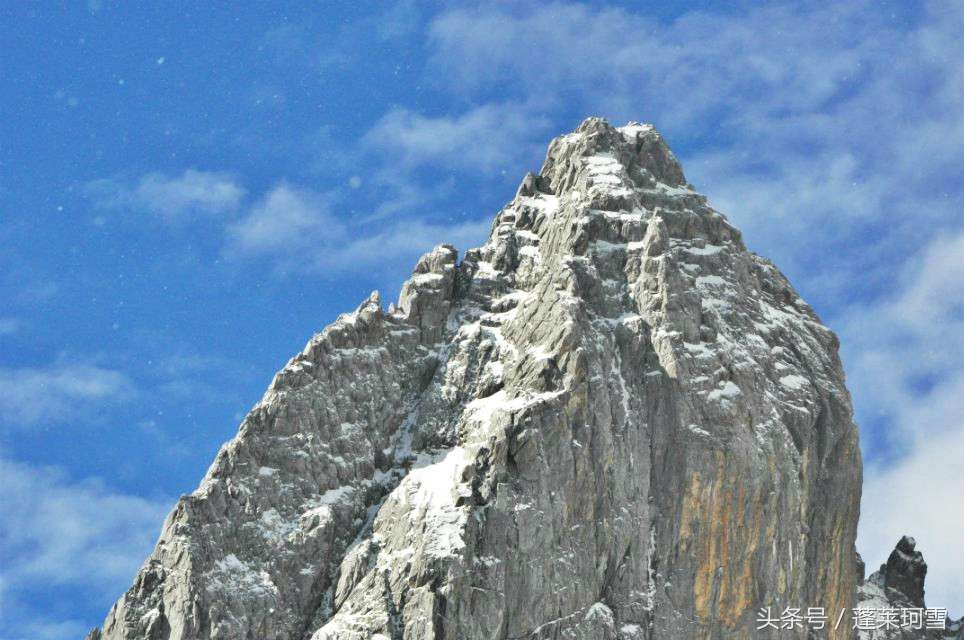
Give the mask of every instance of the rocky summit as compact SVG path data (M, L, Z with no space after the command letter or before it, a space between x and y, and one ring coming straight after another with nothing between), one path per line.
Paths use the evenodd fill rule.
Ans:
M497 214L486 244L463 254L444 244L420 258L398 301L385 309L377 292L318 334L278 374L192 494L182 497L167 519L155 549L92 639L370 640L809 638L811 628L758 629L761 608L815 607L848 611L842 624L815 637L850 639L858 573L854 545L861 489L861 457L835 338L772 263L746 250L740 233L689 184L678 161L653 126L635 123L619 128L593 117L551 143L541 171L525 176L514 199ZM883 582L917 602L918 579L912 553L888 563Z

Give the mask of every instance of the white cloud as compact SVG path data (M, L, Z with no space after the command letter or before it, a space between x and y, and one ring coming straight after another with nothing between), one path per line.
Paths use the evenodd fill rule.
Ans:
M286 184L281 184L272 189L240 220L228 227L228 252L246 255L295 254L290 256L294 262L305 258L295 252L307 251L318 242L325 244L341 240L344 231L331 214L328 199L324 196L305 189L299 189Z
M601 107L612 116L640 118L639 109L658 116L662 127L670 121L698 124L697 119L737 105L745 117L782 109L796 112L820 107L860 72L863 59L870 50L882 48L872 39L890 37L891 30L868 3L840 3L819 7L799 5L758 7L752 10L727 13L690 11L667 23L619 8L598 8L567 1L542 5L487 5L480 8L455 8L434 19L430 33L437 76L473 97L490 90L513 91L525 97L558 95L581 105ZM632 113L611 113L630 108Z
M42 279L35 274L25 271L13 271L13 281L17 282L19 290L14 299L18 302L29 305L47 302L57 297L61 292L61 287L56 281Z
M332 213L330 202L334 196L282 184L274 188L240 220L229 227L225 254L230 257L259 257L271 260L281 272L314 273L366 269L386 270L398 267L402 261L414 262L419 254L442 242L457 243L477 243L484 239L490 224L489 220L443 224L417 218L386 220L387 212L359 220L339 218Z
M516 104L487 104L469 110L458 116L427 117L402 108L393 109L383 116L364 137L364 144L370 148L389 154L404 166L410 168L423 165L490 172L504 168L517 169L511 165L531 149L534 136L546 130L548 122L545 117Z
M118 371L97 366L84 364L55 364L44 368L0 368L0 420L11 425L29 425L45 421L59 421L89 409L93 403L118 401L133 396L134 386L126 375Z
M25 590L39 590L64 585L80 586L107 604L126 587L155 542L172 500L156 500L115 492L96 479L74 482L57 468L39 467L0 458L0 539L4 540L0 554L0 599L9 625L17 621L17 631L26 637L59 638L86 631L78 621L52 619L42 612L23 610L18 594Z
M245 190L228 175L223 173L202 172L190 169L178 177L170 178L162 174L157 173L146 175L141 179L134 192L135 198L153 210L166 215L177 215L193 211L216 214L237 210L245 194Z
M435 19L430 27L430 40L435 49L434 60L436 66L446 71L445 82L454 82L467 91L480 91L497 86L531 86L536 90L554 90L565 83L584 85L590 75L619 61L632 59L626 53L636 43L643 41L653 22L617 9L595 10L573 3L554 3L539 7L528 5L516 10L506 5L449 10ZM609 73L618 73L618 69L610 67Z
M937 238L910 259L896 278L893 293L869 305L854 305L840 320L839 327L848 368L849 383L864 404L874 407L877 415L889 417L894 427L886 434L898 448L907 438L916 439L941 432L960 415L964 415L964 404L953 401L956 392L946 393L964 379L964 292L960 285L964 278L964 229L954 235Z
M941 334L946 347L962 348L960 342L948 344L947 338L953 335L964 335L964 294L961 287L964 282L964 230L955 235L939 237L924 251L920 266L909 281L898 301L895 310L898 314L901 322L924 332Z
M414 177L411 172L401 171L390 166L371 174L369 190L377 192L379 197L371 213L362 216L362 222L366 223L379 220L394 219L410 216L415 212L421 213L427 208L456 195L458 186L453 176L426 184Z
M169 176L162 173L150 173L143 176L133 185L110 179L98 180L88 184L88 191L101 206L141 209L174 220L190 215L222 215L237 211L247 192L230 174L219 172L210 172L188 169L178 176Z

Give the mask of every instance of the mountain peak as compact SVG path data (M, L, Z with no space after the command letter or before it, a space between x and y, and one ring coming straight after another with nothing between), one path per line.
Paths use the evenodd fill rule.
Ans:
M904 601L918 607L924 607L924 586L927 570L927 565L921 552L916 549L916 539L905 535L898 542L885 563L881 565L877 579L886 592L895 591L894 599Z
M546 180L554 194L566 191L579 183L578 176L588 173L607 181L606 175L623 178L626 185L641 188L652 188L662 184L671 188L688 187L681 166L663 138L652 125L631 122L623 127L615 128L604 119L593 117L584 120L574 132L559 137L552 141L540 176ZM616 171L616 164L621 168L621 172Z
M680 164L660 134L650 125L633 122L617 129L601 118L587 118L575 131L552 139L539 174L526 173L513 199L497 215L487 242L480 248L466 251L464 270L477 280L486 273L499 274L509 286L522 286L545 275L546 269L571 271L576 282L596 278L626 278L624 273L610 273L615 269L637 269L642 256L661 255L670 244L700 252L706 247L732 246L735 251L744 251L740 233L707 204L707 199L686 182ZM593 289L579 292L577 287L567 285L574 295L583 296ZM581 273L590 264L595 273Z
M180 500L132 588L113 606L98 636L105 640L249 638L363 640L376 637L474 640L493 637L646 640L654 638L753 637L758 610L802 603L837 611L851 606L858 572L853 557L860 488L860 458L835 337L772 264L746 250L736 229L687 183L679 163L655 128L634 122L618 129L596 117L551 142L541 171L525 176L514 198L497 214L488 241L459 258L453 246L441 245L421 258L387 313L374 295L320 333L282 370L214 462L196 492ZM850 638L846 621L833 639Z

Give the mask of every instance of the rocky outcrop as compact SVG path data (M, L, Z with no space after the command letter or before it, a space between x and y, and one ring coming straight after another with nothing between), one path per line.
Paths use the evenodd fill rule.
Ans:
M854 545L861 481L859 446L834 336L771 263L747 250L738 232L693 189L662 137L651 126L633 123L619 129L593 117L552 143L540 174L527 176L514 199L497 215L487 242L458 260L454 248L442 245L420 260L397 305L384 310L376 294L326 328L286 365L216 459L196 492L182 498L166 521L157 547L98 632L104 640L213 638L237 640L487 639L806 638L808 630L757 630L757 611L809 605L835 610L852 607L857 576ZM850 619L827 637L850 638Z
M915 538L903 536L880 569L859 583L857 608L869 611L864 624L858 619L858 640L964 640L964 617L955 622L935 608L929 614L926 607L924 586L927 567L921 552L916 549Z
M901 595L902 599L915 606L924 607L924 584L927 571L927 566L923 559L922 553L916 550L916 541L911 537L903 536L890 555L886 563L882 565L879 572L883 588L887 591L894 591Z

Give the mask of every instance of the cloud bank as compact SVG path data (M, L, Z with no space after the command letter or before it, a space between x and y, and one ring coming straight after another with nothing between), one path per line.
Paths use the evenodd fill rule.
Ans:
M133 184L113 179L96 180L87 185L87 190L101 207L112 208L128 208L158 215L167 220L178 220L191 215L221 215L237 211L247 191L230 174L223 172L208 172L188 169L178 176L170 176L157 172L145 174Z

